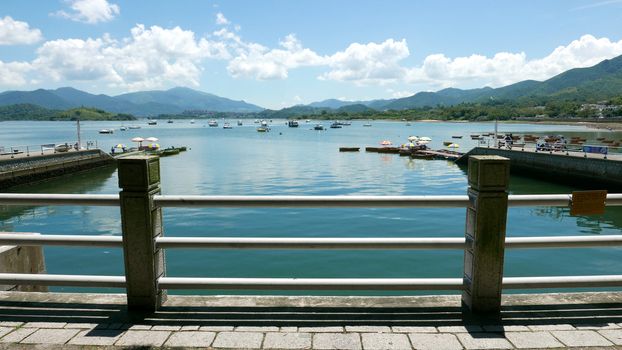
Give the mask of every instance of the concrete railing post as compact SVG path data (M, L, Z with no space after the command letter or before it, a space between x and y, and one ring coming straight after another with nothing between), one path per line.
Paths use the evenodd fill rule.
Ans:
M494 315L500 313L504 255L504 247L508 201L507 189L509 180L509 159L497 156L471 156L468 163L469 203L467 209L465 234L467 243L464 255L464 290L462 296L462 302L472 313L482 315L487 314Z
M166 297L164 292L158 290L157 279L164 274L164 251L155 248L155 238L163 234L161 208L154 206L153 196L160 193L160 178L159 157L137 156L118 159L119 186L122 190L120 194L120 201L125 269L128 309L132 310L150 312L157 310Z

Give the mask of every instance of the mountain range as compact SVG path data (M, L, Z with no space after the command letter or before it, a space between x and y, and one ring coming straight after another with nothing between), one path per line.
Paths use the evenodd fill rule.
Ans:
M141 116L148 116L162 114L172 114L181 113L187 110L200 110L226 112L242 112L247 113L263 111L261 107L242 101L237 101L183 87L178 87L163 91L145 91L129 93L116 96L110 96L102 94L97 95L88 93L71 87L65 87L52 90L39 89L32 91L7 91L0 94L0 105L27 104L33 104L49 109L62 110L84 106L103 109L110 112L123 113L128 113Z
M163 91L142 91L113 96L92 94L69 87L65 87L52 90L39 89L32 91L7 91L0 94L0 105L32 104L51 109L60 110L84 106L98 108L117 113L129 113L140 116L151 116L161 114L177 114L190 110L208 111L215 112L260 113L283 116L320 113L324 111L355 113L361 113L369 111L396 110L455 105L461 103L471 103L486 102L494 100L536 105L552 100L573 100L583 102L591 102L608 99L622 95L622 55L602 62L591 67L571 69L544 81L526 80L502 87L496 88L487 87L472 89L447 88L436 92L420 92L408 97L394 99L362 101L346 101L331 99L285 108L279 111L271 111L244 101L236 101L204 92L182 87L178 87Z

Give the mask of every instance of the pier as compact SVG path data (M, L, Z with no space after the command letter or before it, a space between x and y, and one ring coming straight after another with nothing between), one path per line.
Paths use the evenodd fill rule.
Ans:
M54 150L49 151L42 154L29 154L23 153L0 157L0 188L7 188L13 186L42 180L108 165L114 164L114 159L106 153L98 149L91 149L89 150L71 150L64 152L54 152Z
M571 183L581 182L591 186L605 186L611 188L622 188L622 154L617 153L608 154L586 153L578 151L536 151L536 147L516 148L510 149L482 147L476 147L455 161L460 165L466 165L469 157L475 155L494 155L508 158L513 172L535 177Z

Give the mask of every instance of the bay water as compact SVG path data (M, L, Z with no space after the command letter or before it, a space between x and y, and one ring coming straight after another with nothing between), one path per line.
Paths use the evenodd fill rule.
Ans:
M410 159L396 155L364 152L364 146L379 146L380 141L389 140L396 144L404 143L409 135L428 136L434 149L443 148L442 141L455 141L464 152L477 144L468 135L493 132L493 123L392 122L371 120L372 127L365 127L363 121L354 121L351 126L323 131L311 130L316 122L302 123L299 128L288 128L283 120L274 120L269 133L258 133L252 120L244 120L245 125L228 130L208 127L207 120L180 120L170 124L160 121L158 126L147 126L146 121L128 122L142 127L120 132L121 122L82 122L82 140L95 140L105 152L119 142L132 147L132 137L158 137L161 147L187 146L189 151L161 159L162 194L189 195L446 195L465 194L467 189L466 172L450 161ZM164 231L166 236L313 237L464 237L465 209L414 208L410 209L376 208L313 209L235 208L209 209L164 208ZM167 275L197 277L337 277L383 278L462 277L463 252L458 250L414 251L330 250L227 250L175 249L166 251ZM44 234L121 235L119 208L113 207L62 206L0 207L0 231L38 232ZM523 249L506 251L505 276L602 275L619 273L622 249L604 247L585 249ZM567 208L539 207L509 208L507 236L605 235L619 233L622 226L622 208L609 207L603 216L571 217ZM45 247L47 273L68 274L123 275L123 258L121 249ZM112 167L93 170L38 183L11 188L6 192L43 193L82 193L111 194L118 193L116 168ZM76 142L75 122L2 122L0 126L0 146ZM585 136L591 141L599 137L621 139L622 135L608 131L588 129L580 125L500 124L500 132ZM514 175L510 182L510 194L569 193L574 190L593 188L593 184L578 183L571 186ZM318 292L298 291L279 294L344 294L340 292ZM338 147L361 147L362 152L340 153ZM109 135L97 134L102 128L114 128L116 133ZM55 287L56 291L76 291L89 289ZM389 294L374 292L344 292L348 294Z

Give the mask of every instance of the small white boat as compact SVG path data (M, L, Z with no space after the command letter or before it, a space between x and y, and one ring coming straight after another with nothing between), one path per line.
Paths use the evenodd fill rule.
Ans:
M167 122L168 123L174 123L174 121L169 119Z
M223 124L223 129L231 129L233 128L230 123L227 122Z
M98 131L100 132L98 133L103 134L112 134L114 133L114 129L102 129Z
M208 122L208 126L211 127L218 127L218 122L215 120L211 120Z
M121 126L120 129L120 131L126 131L127 129L127 127L123 126Z
M314 130L318 130L319 131L324 130L324 126L322 124L318 124L314 126Z
M261 120L260 125L263 127L268 127L268 122L265 120Z
M141 127L137 125L131 125L130 124L129 129L140 129Z
M373 125L370 123L366 123L362 125L365 127L370 127Z
M243 126L243 124L241 120L238 120L237 123L238 126Z
M148 123L148 125L157 125L157 121L153 120L149 120Z
M190 122L190 124L194 124L195 122L195 121L193 118Z
M268 132L269 130L269 128L261 126L256 129L258 133L259 132Z

